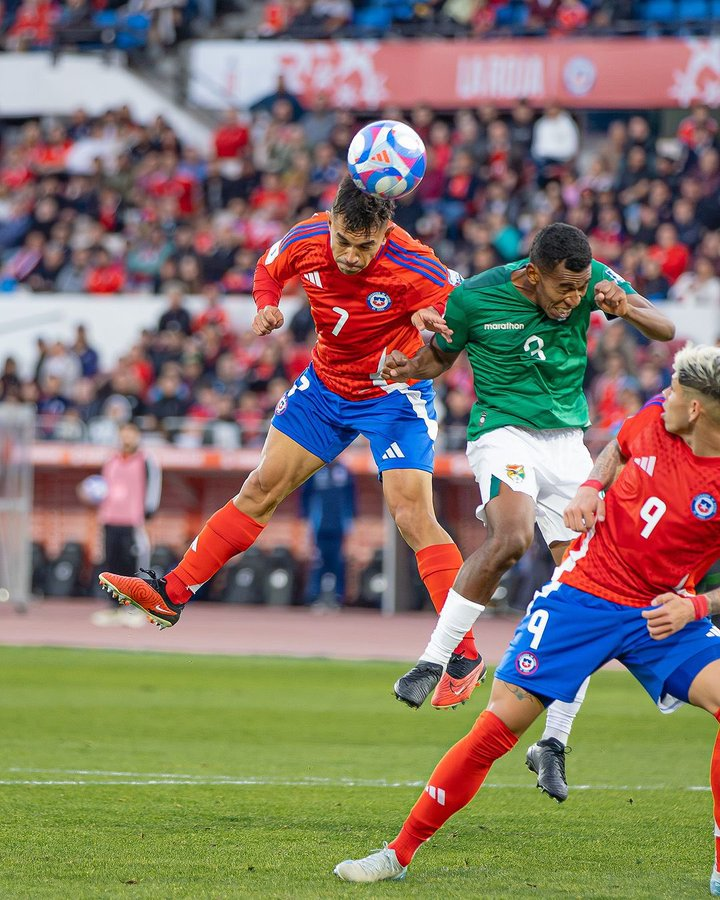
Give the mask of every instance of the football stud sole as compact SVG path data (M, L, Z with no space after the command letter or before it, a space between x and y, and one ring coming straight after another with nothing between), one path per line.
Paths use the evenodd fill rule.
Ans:
M170 626L171 624L155 616L127 595L119 592L115 586L101 576L99 576L99 581L102 589L109 594L122 605L128 606L129 605L133 606L142 612L152 624L156 625L161 630Z

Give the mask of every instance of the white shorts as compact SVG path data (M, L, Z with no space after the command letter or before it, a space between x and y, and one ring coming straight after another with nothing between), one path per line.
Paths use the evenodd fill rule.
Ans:
M582 429L533 430L508 425L482 435L476 440L468 443L466 453L480 490L481 503L475 512L478 518L485 522L484 507L498 492L500 481L513 490L530 495L536 504L536 521L546 543L567 542L578 535L563 524L563 511L575 494L579 485L587 479L594 463L583 441Z

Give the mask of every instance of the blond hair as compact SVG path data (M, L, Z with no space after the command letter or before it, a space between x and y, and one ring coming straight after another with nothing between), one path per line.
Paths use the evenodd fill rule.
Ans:
M683 387L694 391L716 404L720 404L720 347L700 345L696 346L689 344L675 354L674 363L674 369L678 382Z

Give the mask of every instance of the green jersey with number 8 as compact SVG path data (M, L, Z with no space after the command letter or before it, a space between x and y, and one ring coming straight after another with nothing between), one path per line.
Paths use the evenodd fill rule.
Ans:
M588 406L582 388L587 359L587 334L591 312L598 308L594 301L595 284L603 280L615 281L627 294L636 293L633 287L605 265L592 259L590 283L580 303L565 320L552 320L511 282L512 273L528 264L526 259L488 270L466 280L452 292L448 300L445 318L453 333L451 344L439 334L433 338L440 351L455 353L465 349L473 372L476 397L468 428L468 441L476 440L481 434L505 426L513 426L539 430L575 427L585 428L590 424Z

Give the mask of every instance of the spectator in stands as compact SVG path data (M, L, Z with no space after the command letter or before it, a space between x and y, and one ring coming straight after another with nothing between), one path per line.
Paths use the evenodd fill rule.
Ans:
M13 50L41 49L50 47L52 40L52 27L55 14L53 6L49 0L22 0L5 40L6 49Z
M43 249L42 256L38 265L30 275L25 279L25 283L35 292L49 292L55 289L56 280L66 261L66 253L64 247L56 243L46 243Z
M589 17L589 8L578 0L561 0L555 14L553 25L553 30L555 30L561 35L568 35L584 29L588 23Z
M662 273L672 285L687 268L690 260L690 253L688 248L678 240L676 228L672 223L666 222L658 226L657 232L656 243L648 249L648 255L660 263Z
M90 268L90 251L83 248L72 250L71 258L62 268L57 275L55 282L55 290L59 292L74 293L85 292Z
M73 407L76 411L79 417L81 422L87 425L90 420L100 416L102 409L102 403L97 396L97 389L94 381L89 378L81 377L76 382L73 389L72 398Z
M37 402L37 411L41 419L42 433L51 438L57 420L71 405L71 401L62 393L62 381L56 374L48 374L40 380L40 392Z
M158 323L157 331L177 331L187 336L192 333L190 314L184 306L184 294L180 285L171 285L166 292L168 307L161 316Z
M697 220L696 211L696 205L683 197L679 197L673 202L672 213L672 221L677 231L678 239L693 252L702 239L703 231L702 227Z
M526 99L522 98L511 108L509 125L511 141L513 146L520 149L525 157L529 155L533 134L533 129L535 118L535 112Z
M716 309L720 308L720 279L716 274L713 264L707 257L697 256L692 269L681 274L670 290L670 299L690 305L702 306L707 308Z
M102 29L95 25L93 17L93 10L87 0L68 0L61 9L54 27L55 48L70 48L85 44L99 44L102 39Z
M4 279L10 279L21 284L27 281L32 274L39 266L43 256L45 241L43 234L38 231L32 231L26 237L21 248L12 255L4 266L0 275Z
M5 360L0 378L0 401L7 402L8 400L20 398L21 381L19 377L17 363L14 357L8 356Z
M123 290L126 280L124 268L120 261L112 260L107 250L101 246L95 246L91 252L91 261L86 280L85 288L88 292L101 294L118 293Z
M192 321L192 333L198 333L208 325L213 325L220 329L221 335L226 335L230 329L229 317L227 311L222 304L222 298L217 283L205 283L202 288L202 294L206 304L204 309Z
M270 94L263 97L250 106L250 111L254 114L263 112L267 113L271 113L275 107L277 100L284 100L288 102L292 111L292 121L297 121L301 119L304 112L304 109L298 98L288 90L284 75L279 75L277 81L275 91Z
M554 21L560 4L560 0L531 0L528 3L528 16L527 25L529 29L547 31Z
M250 137L247 125L241 121L238 112L233 109L227 109L224 114L222 122L213 134L213 141L216 158L220 160L236 160L248 146Z
M667 277L663 274L660 259L643 253L641 257L637 280L637 284L642 286L643 296L654 302L668 299L670 288L670 283Z
M49 378L57 379L58 385L58 392L65 397L71 396L75 383L82 374L82 366L77 356L60 341L56 341L47 347L47 351L39 367L37 379L40 383L44 383Z
M703 104L696 104L691 107L691 113L680 121L677 131L677 138L687 147L694 151L708 133L714 137L718 131L718 122L712 118L708 105Z
M650 359L642 364L638 372L638 381L641 401L644 403L663 391L668 385L665 379L665 374L656 360Z
M540 173L540 185L544 184L548 174L548 169L569 164L575 160L580 148L580 135L579 130L571 115L556 104L552 104L534 123L531 153Z
M337 123L337 112L331 107L329 95L325 92L318 92L313 99L308 109L303 116L300 122L304 133L306 142L309 147L314 147L321 143L328 142Z
M99 357L97 352L89 343L86 326L83 324L77 324L75 338L71 347L71 351L79 361L81 369L81 377L88 379L94 378L99 372Z
M177 370L168 367L164 367L157 380L149 392L150 402L147 412L164 426L163 420L170 418L179 419L185 415L190 405L191 399L190 392L184 384Z

